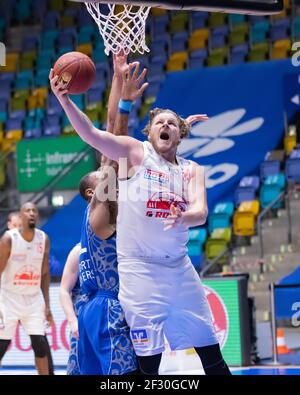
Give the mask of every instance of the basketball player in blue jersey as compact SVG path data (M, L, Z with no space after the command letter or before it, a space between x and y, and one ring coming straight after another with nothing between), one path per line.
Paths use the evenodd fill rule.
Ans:
M131 330L131 334L141 371L145 374L157 374L164 348L164 334L173 350L185 349L194 347L201 360L206 375L229 375L230 371L222 356L214 328L208 302L201 282L187 254L188 228L204 224L207 216L207 208L204 169L195 162L186 160L177 156L177 148L183 138L187 136L190 128L186 121L170 110L158 109L150 113L150 121L145 130L149 141L142 142L130 137L116 136L97 129L69 98L66 89L59 84L55 92L63 107L72 125L82 139L111 159L119 162L119 190L117 228L117 243L120 283L119 299ZM132 103L132 99L123 92L118 111L129 114ZM123 88L129 78L128 74L124 76ZM90 263L85 261L85 268Z
M78 361L81 374L131 374L136 371L137 367L136 357L130 337L129 328L125 320L124 315L117 297L119 289L115 240L116 198L112 201L99 201L94 193L95 184L108 177L102 167L98 172L91 173L82 179L80 185L81 194L86 200L91 202L87 209L84 220L82 232L80 255L79 274L78 270L78 246L73 249L68 260L62 282L61 298L75 338L79 335L78 348ZM135 71L131 76L131 87L127 85L127 93L135 100L147 86L145 83L141 89L135 88L145 76L145 70L138 76L137 64L126 65L125 56L120 55L114 58L115 73L109 103L108 122L108 130L116 134L127 132L128 117L119 114L118 120L114 122L117 106L122 88L114 89L123 81L119 79L125 68L130 73L135 67ZM80 281L80 294L82 298L78 313L78 324L70 299L70 292L79 275ZM70 353L71 368L76 371L76 353ZM101 163L108 168L118 165L103 157ZM77 341L71 343L73 350ZM95 181L94 185L91 180Z

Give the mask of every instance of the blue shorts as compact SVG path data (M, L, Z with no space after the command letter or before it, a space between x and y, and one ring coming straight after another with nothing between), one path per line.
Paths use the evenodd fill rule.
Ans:
M79 314L78 321L79 332L78 351L78 361L81 374L110 375L123 375L135 371L137 367L136 357L130 337L130 331L125 319L124 314L116 295L108 291L100 291L91 296L89 301L83 306Z

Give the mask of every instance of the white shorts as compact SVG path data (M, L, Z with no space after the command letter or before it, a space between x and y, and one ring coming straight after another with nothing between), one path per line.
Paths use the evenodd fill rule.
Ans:
M129 260L119 262L120 289L119 298L121 305L125 313L125 317L130 328L132 341L137 355L142 356L154 355L164 351L164 334L172 350L178 350L211 345L218 343L213 324L210 308L200 279L189 258L185 257L174 266L167 266L161 263L153 263Z
M2 313L3 325L0 326L0 339L12 339L14 336L18 322L20 321L27 335L45 335L45 305L42 293L31 295L22 295L4 290L0 290L0 313Z

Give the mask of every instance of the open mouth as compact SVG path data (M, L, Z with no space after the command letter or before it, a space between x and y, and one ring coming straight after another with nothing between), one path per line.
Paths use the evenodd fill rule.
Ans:
M168 133L166 132L162 132L160 135L160 139L165 140L169 140L170 137Z

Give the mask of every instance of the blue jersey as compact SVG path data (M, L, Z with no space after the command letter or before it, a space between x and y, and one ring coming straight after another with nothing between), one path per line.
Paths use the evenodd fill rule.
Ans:
M79 271L81 293L88 295L89 300L80 309L78 320L79 329L78 358L81 374L97 374L104 375L129 373L137 369L136 358L130 337L130 331L125 319L124 314L118 299L119 285L118 266L116 248L116 233L105 240L100 239L91 228L89 221L89 206L85 213L82 230L81 241L81 249Z
M105 240L101 240L93 231L89 223L89 207L88 207L85 214L82 231L81 240L81 249L79 271L80 284L82 293L87 294L92 294L100 290L113 292L113 294L117 295L119 291L119 283L118 266L116 248L116 232L112 236Z
M71 333L70 338L70 349L69 356L67 364L67 375L80 375L80 371L78 363L78 341ZM80 284L79 277L72 291L71 295L75 313L78 318L80 310L84 303L86 303L88 299L88 296L81 293ZM79 266L79 261L78 264Z

